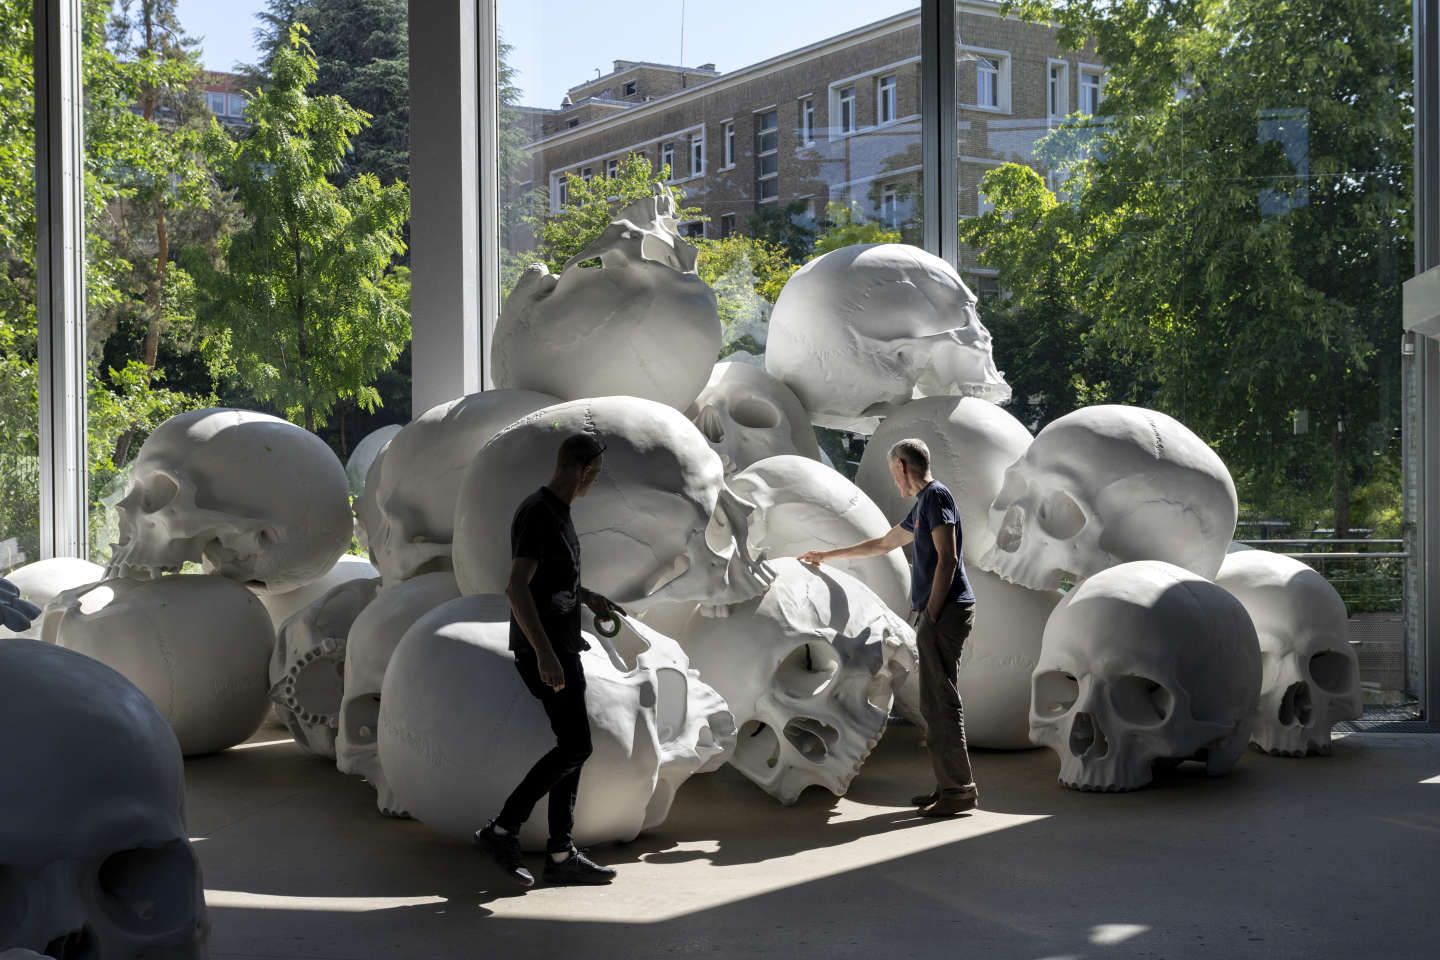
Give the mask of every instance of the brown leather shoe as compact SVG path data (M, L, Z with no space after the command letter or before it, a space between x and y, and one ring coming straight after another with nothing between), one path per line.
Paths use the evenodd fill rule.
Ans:
M917 795L911 798L911 804L919 808L923 808L929 806L934 803L939 799L939 791L935 790L927 794Z
M936 818L945 818L972 811L978 806L978 798L973 796L941 798L921 809L920 814L925 817Z

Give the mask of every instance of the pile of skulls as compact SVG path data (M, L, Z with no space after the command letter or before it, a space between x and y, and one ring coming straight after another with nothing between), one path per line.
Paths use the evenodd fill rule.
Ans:
M380 810L466 837L546 746L547 724L513 668L504 596L515 507L548 478L560 440L576 431L600 436L607 448L598 484L573 506L588 585L632 611L612 638L585 621L587 695L596 751L582 773L576 835L580 843L630 839L661 822L686 778L728 764L785 804L812 785L845 794L894 712L921 723L907 562L899 555L810 567L794 557L884 535L910 508L891 482L886 453L899 438L923 438L962 515L962 552L979 604L959 675L971 745L1004 750L1046 745L1061 757L1061 783L1082 789L1125 790L1149 783L1155 764L1198 759L1214 774L1229 770L1250 744L1294 756L1328 749L1332 724L1359 713L1358 671L1339 598L1319 574L1283 556L1231 548L1238 508L1232 477L1208 445L1167 415L1123 405L1083 408L1032 433L999 406L1010 398L971 293L947 264L905 244L858 245L820 256L796 273L773 307L763 363L716 362L722 331L714 294L696 273L696 250L679 235L673 197L660 189L628 208L556 276L538 264L524 274L502 311L492 345L497 389L455 399L360 444L347 470L315 436L273 417L236 410L201 410L168 420L144 443L119 508L120 534L109 570L75 561L44 561L13 575L21 596L46 608L35 635L109 664L150 696L187 754L222 749L250 736L270 708L304 749L371 783ZM850 430L870 437L853 481L822 458L813 426ZM371 559L342 556L353 532Z

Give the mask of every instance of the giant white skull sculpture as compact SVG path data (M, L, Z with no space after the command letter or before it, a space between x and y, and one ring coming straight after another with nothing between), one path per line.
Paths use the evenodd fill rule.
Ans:
M1135 790L1151 782L1155 761L1200 760L1212 776L1227 773L1247 749L1261 685L1261 655L1253 624L1241 603L1216 584L1173 565L1152 560L1122 564L1097 574L1066 595L1047 623L1040 660L1033 675L1031 741L1051 749L1061 758L1059 781L1066 786L1087 791Z
M794 454L818 461L820 454L808 414L792 390L758 366L740 362L723 362L715 365L709 381L687 413L720 456L727 474L745 469L760 460L779 455Z
M899 492L889 471L889 451L896 442L910 438L922 439L931 451L933 475L951 489L960 515L963 556L971 564L976 564L995 541L989 526L989 508L1000 490L1007 469L1024 455L1033 438L1025 427L1002 408L974 397L931 397L912 401L891 412L869 439L854 482L871 497L892 525L904 519L915 502Z
M834 469L802 456L786 455L763 459L731 478L730 485L736 494L757 507L750 521L749 542L752 549L769 557L797 557L808 550L844 547L886 534L892 526L866 494ZM910 613L910 568L901 552L895 551L881 556L856 560L840 560L827 564L857 579L872 589L894 612L905 618Z
M346 580L286 620L278 633L269 665L270 697L279 716L301 748L318 756L334 758L342 701L348 635L357 617L374 599L382 581L378 578Z
M552 396L520 390L495 390L468 395L433 407L402 429L390 442L370 470L363 493L354 508L364 530L371 557L387 585L426 572L450 569L456 498L464 470L493 435L518 420L557 401Z
M673 194L658 184L653 195L623 208L601 235L566 264L558 276L537 262L526 270L507 299L496 326L492 354L495 382L500 387L540 391L566 400L615 395L635 395L685 411L705 385L721 348L722 332L714 291L696 274L697 249L678 234Z
M18 589L20 598L44 609L60 594L104 579L104 568L88 561L70 557L56 557L30 563L4 575ZM40 639L43 619L37 617L28 628L17 632L0 624L0 636L13 636Z
M1021 459L1007 470L1002 487L991 506L989 525L996 542L980 560L980 566L1010 581L1034 589L1057 589L1065 581L1077 581L1117 564L1141 559L1170 562L1209 579L1217 575L1235 528L1238 506L1234 482L1220 458L1192 432L1166 414L1138 407L1105 405L1084 408L1056 420L1042 430Z
M264 607L246 587L226 578L206 575L179 575L148 581L112 579L62 595L46 612L45 638L91 657L117 670L149 696L172 727L185 755L212 753L244 741L258 729L268 709L267 667L274 641L273 627Z
M843 795L884 731L895 692L915 668L913 631L863 583L831 567L813 568L792 559L774 560L776 579L764 596L733 606L724 619L693 614L681 642L701 677L726 697L740 729L731 765L784 804L794 803L806 787L821 786L838 796Z
M81 654L29 640L0 639L0 757L4 757L0 794L0 952L24 948L52 957L164 957L188 960L205 958L208 927L199 866L188 837L184 814L185 787L181 757L174 735L148 698L114 670Z
M788 279L771 315L766 354L766 369L792 388L817 425L869 434L890 410L915 398L934 396L973 396L996 403L1007 402L1011 391L993 362L990 334L978 317L975 297L948 263L915 247L901 244L872 244L843 247L812 260Z
M430 826L468 841L482 819L497 813L511 790L554 742L540 703L524 688L508 648L508 606L502 596L469 596L456 599L421 618L404 636L386 671L379 709L379 761L399 805ZM722 698L693 672L675 643L641 628L631 638L617 637L618 648L605 649L594 634L583 634L593 648L582 654L594 751L583 768L575 813L574 839L580 844L628 840L663 821L679 781L734 746L735 726ZM546 832L543 807L519 833L527 848L541 848Z
M377 578L379 574L375 567L360 557L348 554L341 557L328 573L300 588L280 594L255 591L269 613L277 635L284 624L291 616L314 603L337 586L353 580L365 580Z
M206 409L179 414L162 423L145 441L133 466L126 494L118 504L119 542L113 547L111 569L115 574L152 576L178 571L185 562L202 563L205 571L256 585L272 593L293 590L327 573L349 545L352 529L345 472L335 455L318 437L293 424L264 414L234 409Z
M344 663L344 698L341 704L335 746L336 767L342 772L364 777L376 791L378 810L387 815L404 815L380 768L377 752L377 731L383 679L391 657L407 629L423 616L460 595L452 573L444 571L419 576L382 589L373 601L364 608L350 627Z
M1256 627L1263 661L1263 683L1251 741L1267 753L1299 757L1310 753L1329 754L1332 728L1338 721L1359 719L1363 713L1363 693L1360 683L1358 657L1348 641L1348 619L1344 602L1331 584L1315 570L1292 558L1257 549L1229 553L1215 581L1243 603Z
M362 495L370 469L394 437L402 429L401 425L391 424L379 428L366 435L354 446L345 465L348 486L352 496L357 497Z
M551 476L560 444L568 436L584 432L598 437L606 446L602 471L594 487L571 507L580 541L585 585L619 603L640 608L667 600L692 600L721 605L759 595L769 580L769 569L751 555L746 540L752 506L735 495L725 484L721 463L697 429L679 412L654 402L632 397L605 397L556 405L535 413L494 436L466 470L456 504L454 570L462 594L501 593L506 586L511 562L509 532L516 507Z

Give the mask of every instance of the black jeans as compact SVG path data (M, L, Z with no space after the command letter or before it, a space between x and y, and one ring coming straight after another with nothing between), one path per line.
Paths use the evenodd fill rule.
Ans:
M548 851L561 852L571 848L575 806L582 766L592 753L591 731L585 705L585 679L579 652L555 651L565 675L565 686L557 692L543 683L539 675L537 658L533 650L527 647L515 653L516 668L531 693L542 703L556 738L556 745L536 762L507 800L496 822L507 831L517 833L543 795L549 793L549 832Z

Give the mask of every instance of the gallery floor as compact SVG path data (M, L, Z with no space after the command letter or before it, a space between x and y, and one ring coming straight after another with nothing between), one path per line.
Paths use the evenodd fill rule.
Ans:
M1440 736L1352 734L1329 757L1298 761L1249 755L1231 777L1208 782L1200 772L1179 771L1144 793L1104 796L1073 793L1054 784L1055 760L1047 751L976 756L984 810L952 821L926 821L901 804L926 781L915 729L892 729L845 800L812 791L785 809L728 769L686 784L665 827L631 844L596 848L594 858L619 867L619 880L607 888L534 889L520 896L505 887L476 849L435 835L418 823L385 820L375 813L369 787L300 752L269 727L241 748L188 763L190 824L205 871L215 960L262 958L404 958L780 958L1002 958L1008 960L1225 957L1336 958L1432 956L1440 935Z

